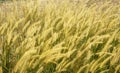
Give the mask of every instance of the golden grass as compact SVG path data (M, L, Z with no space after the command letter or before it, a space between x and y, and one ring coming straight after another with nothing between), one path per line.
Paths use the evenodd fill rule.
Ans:
M61 1L59 0L55 0L47 1L47 4L46 3L39 0L35 0L37 1L25 1L22 3L17 3L16 1L12 2L9 6L6 11L3 6L0 10L0 58L1 56L0 61L1 62L0 67L0 73L119 73L120 71L120 54L119 56L120 50L120 5L118 4L112 4L111 1L106 1L101 5L100 6L95 3L91 5L86 5L87 1L82 0L76 3L77 2L70 2L70 0ZM46 5L42 4L45 3Z

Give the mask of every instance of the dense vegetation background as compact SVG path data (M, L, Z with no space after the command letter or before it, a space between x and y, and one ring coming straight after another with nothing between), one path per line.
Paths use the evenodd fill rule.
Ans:
M98 1L96 0L82 0L78 1L64 0L65 1L57 0L52 0L48 1L38 0L34 1L28 0L30 1L21 1L17 2L17 1L7 3L7 0L5 3L1 3L0 8L0 73L120 73L120 17L120 9L119 0L103 0Z

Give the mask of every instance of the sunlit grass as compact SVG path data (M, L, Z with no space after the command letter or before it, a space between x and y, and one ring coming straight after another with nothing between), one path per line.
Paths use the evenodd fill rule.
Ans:
M105 2L101 5L99 5L95 3L91 5L86 5L87 1L71 2L69 0L61 1L52 0L47 2L41 1L35 0L37 1L26 1L19 3L15 2L15 1L10 4L10 6L8 2L9 7L4 7L7 9L4 9L3 5L0 11L0 73L119 73L120 71L120 54L119 56L120 50L120 5L116 5L112 3L107 1Z

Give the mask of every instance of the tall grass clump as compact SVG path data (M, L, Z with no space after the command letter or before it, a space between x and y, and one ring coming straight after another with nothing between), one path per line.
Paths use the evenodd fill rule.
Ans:
M100 6L96 3L89 3L89 1L81 0L77 2L68 0L63 1L59 0L55 0L43 1L37 0L35 1L18 1L20 2L15 1L10 3L5 3L5 6L1 5L0 8L0 73L120 73L120 18L120 5L116 4L111 1L104 1Z

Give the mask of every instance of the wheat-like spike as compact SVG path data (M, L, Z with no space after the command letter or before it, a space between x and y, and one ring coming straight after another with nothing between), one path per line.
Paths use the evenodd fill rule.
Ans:
M118 28L109 39L105 45L102 51L105 52L109 49L107 48L110 48L110 46L109 46L112 41L113 41L115 36L119 30Z
M89 72L94 73L98 72L102 73L109 72L119 73L120 71L120 66L119 62L120 57L119 52L120 54L119 46L120 48L120 38L119 31L120 22L119 24L120 16L120 7L119 3L120 1L108 0L110 1L104 0L106 1L86 0L63 0L65 1L57 0L21 0L19 1L15 0L12 2L6 2L0 3L0 73L80 73L84 72L87 73Z

